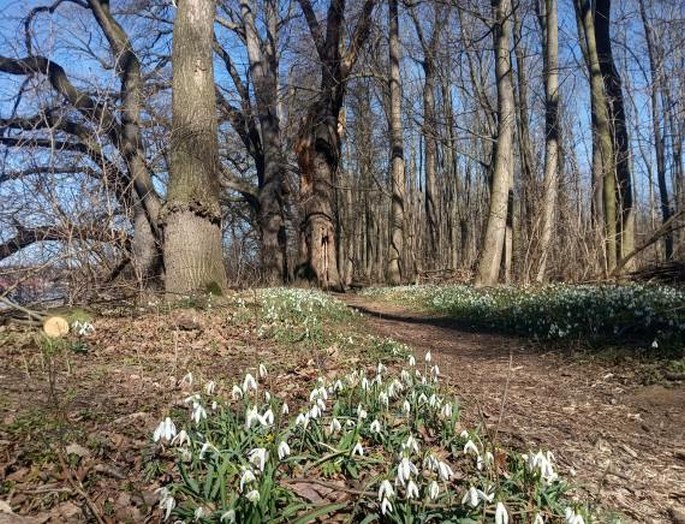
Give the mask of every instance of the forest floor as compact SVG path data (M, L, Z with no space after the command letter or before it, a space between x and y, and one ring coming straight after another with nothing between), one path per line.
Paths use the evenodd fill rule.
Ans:
M641 523L671 522L681 524L685 515L685 388L681 382L652 381L653 365L625 358L622 354L595 355L562 347L551 347L522 338L466 330L452 319L415 311L402 306L358 295L338 297L367 316L372 330L379 335L391 337L414 348L419 356L430 350L446 381L463 401L466 423L483 424L491 434L497 433L496 441L515 448L552 450L563 474L578 483L586 496L628 518Z
M96 332L83 340L71 339L68 345L46 344L36 331L12 324L0 328L0 523L160 522L155 489L172 479L172 468L151 442L151 434L165 415L182 407L181 400L189 394L181 378L190 370L197 385L215 379L224 391L263 362L268 366L271 391L279 391L292 406L304 402L317 376L335 374L377 359L379 355L349 353L327 343L319 346L296 341L284 342L260 335L262 326L255 307L248 304L246 317L238 320L231 305L210 308L166 311L130 307L96 316ZM367 316L365 321L356 316L350 324L334 327L346 335L391 337L411 346L420 356L430 349L446 381L463 400L466 424L482 424L500 445L524 450L553 449L562 474L580 485L582 495L636 522L684 522L678 519L685 509L685 390L681 382L644 383L650 368L639 363L591 357L565 348L549 348L522 338L457 329L452 321L355 295L338 297Z

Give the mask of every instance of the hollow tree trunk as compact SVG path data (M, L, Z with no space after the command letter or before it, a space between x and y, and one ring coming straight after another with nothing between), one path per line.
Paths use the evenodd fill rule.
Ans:
M223 261L221 235L221 217L219 201L217 124L215 110L215 92L212 51L215 10L215 0L184 0L179 6L173 32L172 64L173 68L171 160L167 202L164 210L165 220L165 235L164 256L166 272L166 291L171 294L222 289L227 284Z

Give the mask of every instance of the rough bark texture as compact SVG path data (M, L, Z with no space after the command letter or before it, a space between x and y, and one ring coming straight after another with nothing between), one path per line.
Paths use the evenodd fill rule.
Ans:
M511 28L511 0L498 0L493 6L495 25L494 30L496 62L498 125L498 135L494 155L494 165L491 188L489 210L483 248L478 266L476 285L483 286L491 286L497 283L503 251L507 221L507 213L513 169L513 138L515 122L515 111L510 52Z
M402 283L404 271L404 205L405 189L404 158L401 113L400 58L399 24L398 17L398 0L389 0L389 48L390 70L390 126L391 148L391 182L392 188L390 245L386 277L389 284L396 285Z
M595 0L595 30L599 62L605 90L613 150L613 173L616 195L612 198L616 206L616 258L610 262L613 270L620 259L632 252L635 247L635 214L630 163L630 147L628 135L621 77L614 63L610 33L611 16L611 0ZM634 264L630 263L624 267L628 271L634 269Z
M537 283L545 280L547 261L551 247L551 242L555 225L555 214L558 185L559 155L560 140L559 125L558 36L558 23L557 0L542 0L544 4L544 10L541 19L544 37L544 55L545 99L545 156L542 209L540 237L538 248L539 255L536 278Z
M171 165L167 201L165 211L165 238L164 255L166 271L166 289L169 294L212 291L225 287L226 279L222 256L221 227L219 200L217 127L215 109L215 92L212 57L213 27L215 12L215 0L186 0L180 2L174 27L172 57L173 72Z

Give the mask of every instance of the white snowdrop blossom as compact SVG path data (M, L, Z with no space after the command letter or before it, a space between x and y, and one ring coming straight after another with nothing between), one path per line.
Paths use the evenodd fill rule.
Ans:
M159 495L160 503L159 501L160 507L165 513L164 521L168 519L171 513L176 506L176 501L169 490L165 487L159 487L156 491Z
M469 439L464 447L463 452L465 454L469 454L467 453L471 452L475 455L479 457L480 453L477 447L473 441Z
M198 521L205 516L205 510L204 508L200 506L195 509L194 514L194 521Z
M286 415L289 414L289 408L288 404L284 402L281 409L281 413L282 415Z
M468 432L467 430L463 430L460 434L460 437L463 438L468 438L469 436Z
M209 451L215 452L219 453L217 449L214 445L209 442L205 442L202 447L200 452L199 457L201 460L203 459L205 454Z
M338 379L334 384L333 389L337 392L342 392L344 388L344 386L341 380Z
M396 481L404 487L408 481L411 480L411 474L418 475L418 471L416 467L407 457L403 457L398 465Z
M411 385L412 381L412 378L410 374L404 369L400 372L400 377L403 382L409 385Z
M451 417L453 412L452 403L448 402L442 406L440 413L443 418L449 418Z
M266 403L270 403L271 399L271 393L267 391L265 391L264 394L265 401Z
M508 524L509 520L508 513L505 506L499 501L496 506L495 520L496 524Z
M393 509L391 502L386 498L385 497L381 503L381 512L384 516L386 513L390 513L394 510Z
M384 405L387 409L389 406L389 399L388 394L384 392L380 392L378 396L378 400L380 404Z
M429 499L434 500L439 496L440 490L439 486L437 482L433 480L429 485L428 490Z
M341 429L341 425L337 418L334 417L331 422L329 427L329 431L331 434L339 432Z
M402 442L402 450L409 450L410 452L417 453L419 452L419 445L417 440L410 434L407 439L403 444Z
M359 404L357 408L357 414L359 419L362 420L366 419L368 415L367 411L363 408L361 404Z
M442 402L441 399L434 394L432 394L428 400L428 403L431 408L436 408L440 406Z
M408 357L408 365L412 367L416 365L416 360L413 354Z
M403 404L403 411L407 417L408 416L409 416L411 412L411 405L408 400L405 400Z
M424 360L425 358L425 362L430 363L432 360L432 355L430 351L428 351L425 355Z
M234 385L231 392L231 395L234 401L242 398L243 396L243 391L238 385Z
M255 422L261 423L261 417L255 405L247 411L245 418L245 429L250 430L252 426Z
M172 420L167 416L158 426L155 430L153 436L154 443L161 440L169 442L176 436L177 432L176 427Z
M309 398L312 403L318 399L324 400L328 400L328 393L324 387L317 387L311 391Z
M194 403L191 418L197 425L200 421L207 418L207 413L204 407L198 402Z
M657 340L655 339L654 339L651 344L651 348L654 349L658 349L659 345Z
M528 457L524 455L524 457L527 461L528 468L532 472L539 470L541 478L546 485L556 480L558 476L554 469L553 463L554 457L550 451L544 453L540 450L537 454Z
M533 522L533 524L545 524L544 518L543 518L541 514L538 513L535 518Z
M406 498L408 499L419 498L419 492L417 484L412 480L410 479L407 485L406 490Z
M182 446L186 445L190 443L190 438L185 430L180 430L177 435L172 439L171 444L174 445Z
M585 524L583 517L575 512L572 508L568 507L565 510L565 524Z
M220 522L236 523L236 513L234 509L230 509L221 515L220 520Z
M464 505L469 504L472 508L476 508L480 503L480 499L478 491L475 487L471 486L462 499L462 504Z
M259 377L263 379L264 378L268 375L266 366L262 363L260 363L258 369L258 371Z
M255 504L260 501L260 495L259 491L255 490L253 490L248 493L247 492L246 498L251 502Z
M246 393L250 390L254 390L256 391L258 387L255 378L249 373L247 373L244 379L242 387L243 392Z
M256 466L259 470L263 472L266 463L268 459L268 451L264 448L254 448L248 452L248 458L251 463Z
M285 440L282 440L278 447L278 456L280 460L282 460L286 457L289 456L291 451L289 446Z
M210 396L214 394L216 387L216 383L213 381L209 381L205 386L205 390L206 394Z
M381 482L378 492L378 500L380 501L384 498L394 497L395 493L391 483L386 479Z
M360 441L358 441L354 447L352 451L352 455L354 456L355 455L363 456L363 448Z
M453 471L449 465L442 461L438 461L438 473L440 478L444 481L449 481L454 474Z
M363 377L362 381L361 382L361 387L364 392L368 391L370 387L370 383L366 377Z
M218 402L215 400L214 400L211 405L211 409L214 413L218 408Z
M495 495L494 488L491 486L485 489L485 491L478 489L477 492L479 497L486 503L491 503L494 499Z
M382 430L380 422L376 419L371 423L370 428L371 432L375 433L380 434Z
M436 363L431 369L431 375L434 380L436 380L439 378L440 372L438 365Z
M428 402L428 398L424 393L420 393L422 394L418 397L418 402L421 403L426 403Z
M383 373L387 372L387 368L383 363L379 362L377 366L377 374L380 375Z
M274 415L270 407L262 416L260 421L264 426L268 426L273 424L274 422Z
M244 469L242 474L240 478L239 486L239 490L242 494L245 484L253 482L256 480L254 473L251 469Z
M304 428L306 429L309 423L310 417L309 418L309 413L300 413L296 419L296 425L300 425Z

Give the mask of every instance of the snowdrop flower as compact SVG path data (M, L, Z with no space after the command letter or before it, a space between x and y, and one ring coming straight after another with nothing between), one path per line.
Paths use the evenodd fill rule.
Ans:
M432 501L438 497L440 490L438 483L436 481L432 481L429 485L428 490L429 497Z
M256 407L254 406L247 411L245 418L245 429L250 430L254 422L262 423L260 422L261 417Z
M260 495L259 491L255 490L253 490L248 493L247 492L246 498L251 502L255 504L260 501Z
M253 465L257 466L259 470L263 472L266 462L268 459L268 451L264 448L253 448L248 454L248 459Z
M358 441L356 445L354 447L352 451L352 455L354 456L356 454L360 456L363 456L363 449L360 441Z
M460 433L460 437L463 438L467 438L469 435L467 431L468 430L464 430Z
M440 371L438 365L434 365L431 369L431 376L432 376L434 380L437 380L440 374Z
M279 444L278 449L278 456L280 460L283 460L285 457L289 456L291 451L289 446L285 440Z
M565 510L565 524L585 524L582 516L578 514L571 508L567 507Z
M470 452L474 452L472 453L477 456L481 455L477 447L473 441L469 439L465 446L464 447L463 452L464 454L468 454Z
M508 524L509 518L506 508L501 502L498 502L496 506L495 520L496 524Z
M389 407L389 399L388 394L384 392L380 392L378 396L379 403L383 405L387 408Z
M205 512L204 508L200 507L197 507L194 512L194 520L197 521L204 517L205 516Z
M408 365L412 367L416 365L416 360L413 354L408 357Z
M432 408L436 408L440 406L442 401L434 394L432 394L429 399L428 402L430 407Z
M202 447L200 452L199 457L202 460L205 454L209 451L211 451L218 452L217 448L209 442L205 442Z
M207 418L207 413L204 407L198 402L194 404L192 413L191 418L197 425L200 421Z
M264 392L264 396L266 403L270 403L271 400L271 396L270 392L266 391Z
M316 404L314 404L311 408L309 412L309 416L311 419L315 419L321 416L322 415L321 408Z
M419 492L418 487L414 481L413 480L409 480L409 481L406 488L406 497L407 499L418 498L419 496Z
M260 422L265 426L272 425L274 422L274 415L270 407L264 414L261 418Z
M230 509L221 515L220 519L220 523L221 522L235 523L236 519L236 514L234 509Z
M447 481L454 475L453 471L449 465L444 462L439 461L438 466L438 472L439 476L442 480Z
M535 518L533 522L533 524L545 524L544 521L543 517L538 513Z
M384 498L381 504L381 511L384 516L387 513L391 513L393 510L392 504L390 502L387 498Z
M492 486L483 491L479 489L478 488L477 492L479 496L483 501L487 503L491 503L494 499L495 494Z
M432 360L432 355L430 351L428 351L425 355L425 362L430 363Z
M463 505L467 504L474 508L478 506L480 502L480 498L477 490L472 485L461 500Z
M451 417L453 412L452 408L452 404L449 402L443 405L440 413L443 418L449 418Z
M240 479L239 486L239 491L242 493L244 489L244 485L255 481L256 477L251 469L244 469Z
M366 410L364 409L363 408L361 404L359 404L357 408L357 414L359 419L362 420L367 418L368 414Z
M263 379L264 378L268 375L266 366L262 363L260 363L258 369L258 371L259 377Z
M255 378L249 373L247 373L243 382L242 389L244 393L246 393L251 389L256 391L258 387Z
M345 424L346 429L347 428L351 428L355 427L356 424L354 420L350 419L348 419Z
M317 400L318 399L327 400L328 398L328 394L325 388L323 387L317 387L311 391L309 399L313 402Z
M341 380L338 379L334 384L333 389L334 391L339 392L343 391L344 387L344 386Z
M655 339L654 339L651 344L651 348L654 349L658 349L659 345L657 340Z
M381 426L380 422L376 419L371 423L370 428L371 432L379 434L380 432L381 434Z
M188 435L185 430L182 430L172 439L171 444L174 445L183 446L190 443L190 439Z
M302 425L305 430L309 423L309 413L300 413L296 419L296 425Z
M217 401L213 401L211 405L211 409L214 413L218 408L218 403Z
M326 409L326 404L324 400L319 398L319 399L316 400L316 404L320 409L323 413Z
M391 483L387 479L382 481L378 491L378 500L380 501L384 498L394 497L395 493Z
M156 491L159 495L160 500L159 504L161 509L165 512L164 520L167 520L172 512L176 505L176 502L174 498L166 487L159 487Z
M164 421L161 422L155 430L153 436L154 443L160 441L158 440L171 441L176 435L176 429L175 425L172 420L167 416Z
M409 416L411 412L411 406L408 400L405 400L403 404L403 411L407 417L408 416Z
M288 404L284 402L281 409L281 413L282 415L286 415L289 414L289 408Z
M406 441L407 442L402 443L402 449L404 450L408 450L414 453L418 453L419 449L418 441L412 436L414 435L409 435L409 436Z
M410 374L405 370L403 369L400 374L400 377L403 382L410 385L412 382L412 378Z
M377 366L377 374L380 375L383 373L387 372L387 367L383 364L380 361Z
M418 475L418 471L415 465L407 458L403 457L400 461L398 466L398 470L396 480L398 482L403 486L405 486L406 482L410 480L411 474Z
M205 391L207 395L213 395L216 388L216 383L213 381L209 381L205 386Z
M188 372L181 380L180 384L179 384L181 388L191 388L193 383L193 377L192 372Z
M361 387L364 392L368 391L370 384L367 378L365 377L364 377L361 382Z
M234 385L232 389L231 393L233 400L237 400L242 398L243 396L243 391L239 386L235 385Z
M336 433L341 430L341 425L337 418L334 417L331 422L329 427L329 431L331 434Z
M418 402L420 403L424 403L428 402L428 398L426 397L424 393L420 393L422 394L418 397Z

